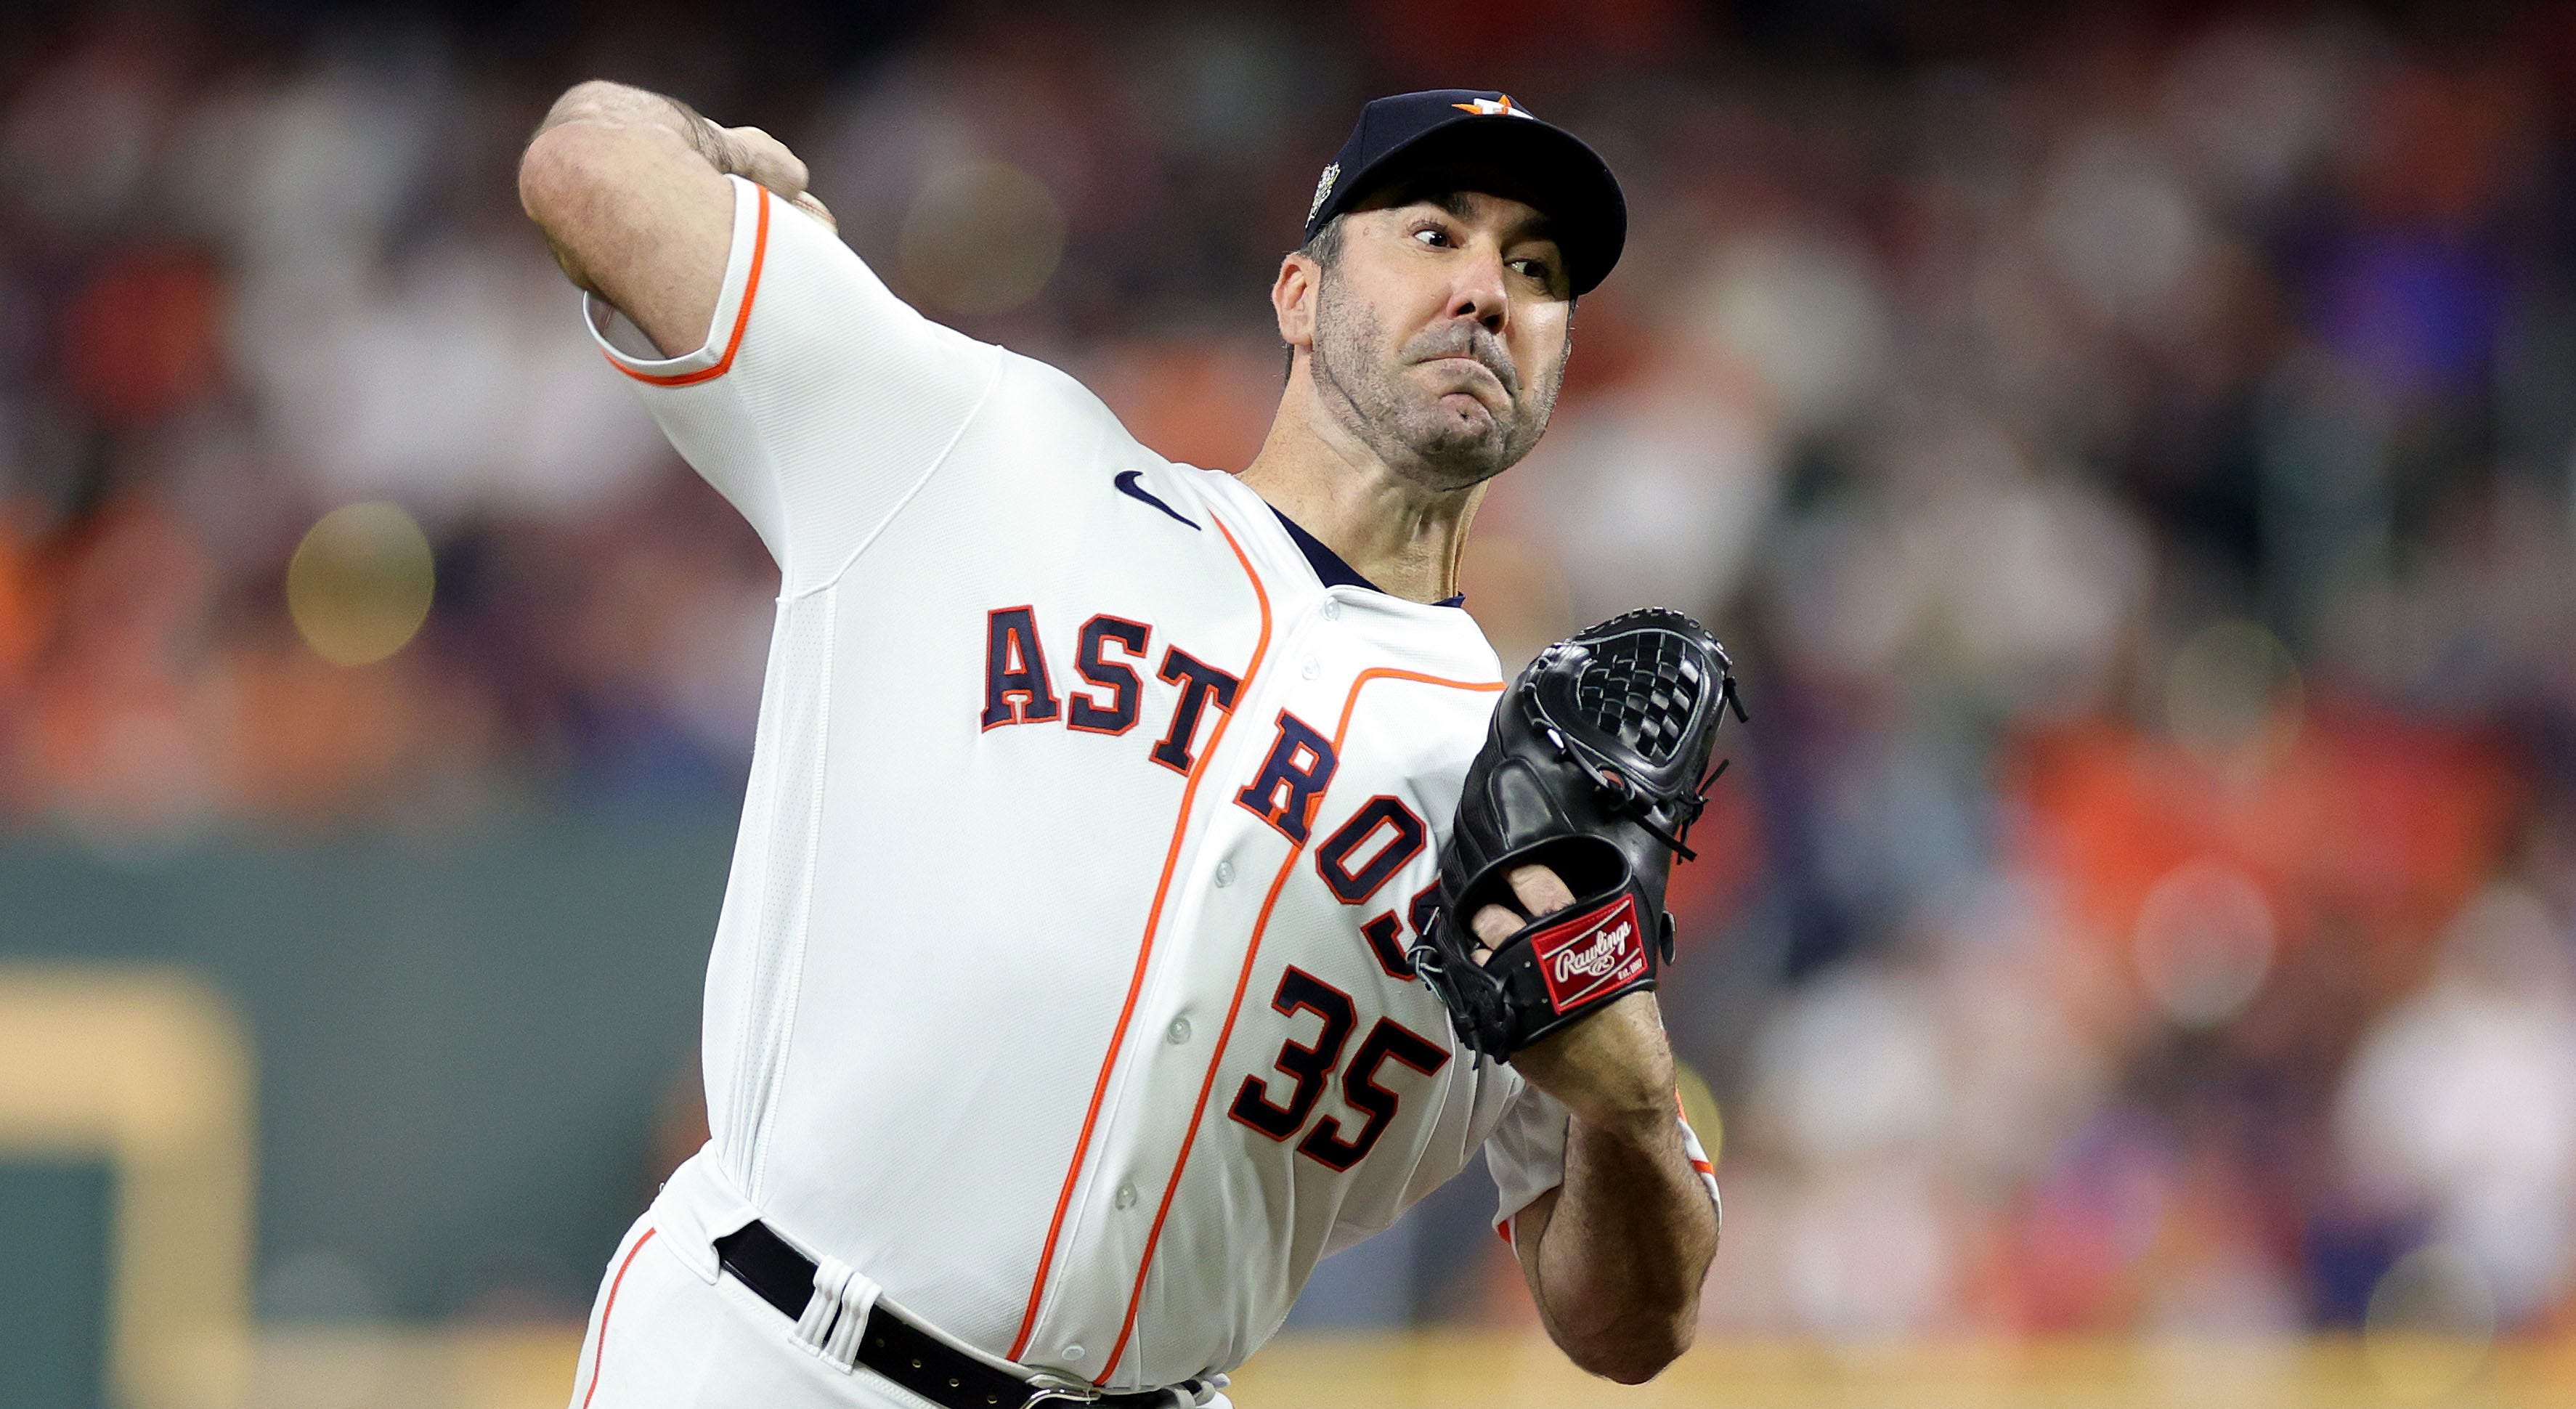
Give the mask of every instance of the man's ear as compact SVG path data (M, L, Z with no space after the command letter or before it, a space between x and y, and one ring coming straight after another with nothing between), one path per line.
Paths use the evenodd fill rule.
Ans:
M1271 293L1279 336L1290 348L1312 350L1316 318L1316 305L1322 273L1320 265L1309 256L1293 252L1284 256Z

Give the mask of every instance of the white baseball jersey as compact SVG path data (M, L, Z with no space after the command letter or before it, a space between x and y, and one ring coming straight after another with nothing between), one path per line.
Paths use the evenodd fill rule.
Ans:
M680 452L755 526L783 573L748 796L707 980L702 1053L713 1141L675 1176L651 1212L655 1238L713 1281L711 1240L755 1218L968 1346L1117 1389L1158 1386L1237 1366L1278 1327L1320 1257L1376 1232L1486 1149L1507 1218L1560 1180L1567 1115L1503 1066L1473 1060L1405 956L1437 881L1437 849L1501 685L1496 657L1466 612L1376 592L1229 475L1166 462L1133 439L1101 402L1060 372L932 323L901 302L822 224L739 178L732 250L708 344L679 359L632 356L595 302L590 326Z

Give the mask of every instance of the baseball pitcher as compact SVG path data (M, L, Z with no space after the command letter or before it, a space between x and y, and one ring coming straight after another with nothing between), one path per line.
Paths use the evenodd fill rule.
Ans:
M1720 1222L1711 1167L1677 1111L1674 1068L1651 989L1671 941L1662 888L1699 802L1732 683L1716 641L1679 615L1637 612L1557 645L1510 683L1456 592L1461 549L1484 488L1540 439L1562 380L1576 300L1610 274L1626 235L1622 192L1592 149L1497 92L1428 91L1372 101L1316 188L1303 239L1269 289L1290 371L1264 448L1236 474L1166 461L1064 373L924 319L839 240L798 159L757 129L719 127L672 99L597 81L566 92L525 150L520 194L582 297L586 326L680 452L757 529L782 574L750 784L705 987L702 1062L713 1139L673 1175L607 1267L572 1390L577 1407L1222 1404L1225 1376L1279 1327L1319 1258L1379 1231L1482 1151L1499 1189L1498 1218L1550 1335L1579 1366L1625 1382L1649 1379L1688 1345Z

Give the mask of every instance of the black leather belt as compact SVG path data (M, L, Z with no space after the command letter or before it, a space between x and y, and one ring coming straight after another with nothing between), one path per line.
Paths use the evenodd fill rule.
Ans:
M1107 1393L1087 1386L1050 1387L995 1368L952 1347L881 1303L874 1307L860 1337L856 1362L925 1398L952 1409L1031 1409L1052 1403L1097 1405L1105 1409L1169 1409L1176 1401L1172 1390ZM794 1322L801 1321L812 1295L817 1266L762 1222L755 1221L713 1242L723 1270Z

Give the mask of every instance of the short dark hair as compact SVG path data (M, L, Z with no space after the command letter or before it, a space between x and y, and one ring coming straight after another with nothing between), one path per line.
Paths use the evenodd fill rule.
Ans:
M1346 214L1337 214L1316 232L1297 252L1313 259L1328 270L1335 266L1342 251Z
M1336 214L1294 253L1314 259L1323 270L1330 271L1335 267L1342 252L1346 214ZM1295 347L1287 346L1283 377L1293 375Z

